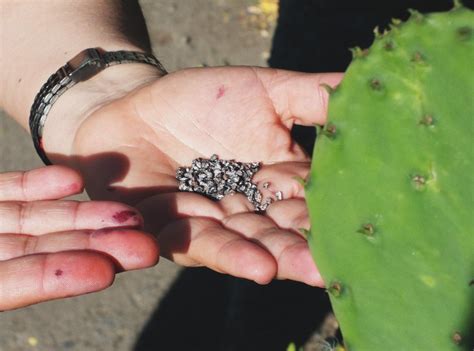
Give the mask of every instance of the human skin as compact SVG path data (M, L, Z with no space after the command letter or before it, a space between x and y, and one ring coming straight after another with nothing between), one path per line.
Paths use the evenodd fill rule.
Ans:
M301 147L291 138L290 131L294 124L311 125L325 123L328 95L320 84L337 85L342 77L339 73L309 74L257 67L196 68L174 72L160 79L160 72L144 64L124 64L108 68L92 79L76 85L59 98L49 115L44 132L44 147L53 163L67 165L79 170L85 177L86 187L92 199L121 201L139 208L144 216L146 230L156 235L163 256L185 266L206 266L217 271L252 280L265 285L273 279L290 279L321 287L323 283L312 259L305 239L297 230L309 226L304 199L304 190L295 177L304 178L309 170L310 160ZM28 119L28 111L36 93L51 73L84 48L100 47L106 50L124 50L147 51L149 47L140 30L133 32L124 23L134 22L144 29L144 23L136 11L124 11L120 2L83 0L76 2L7 2L1 4L7 20L2 23L2 52L14 52L14 57L2 54L2 90L0 102L9 114L26 128ZM178 192L175 171L180 166L189 165L195 157L208 157L217 153L220 158L262 162L263 166L253 179L260 184L271 182L270 191L282 191L284 200L272 204L264 214L256 214L246 199L238 195L216 202L196 194ZM38 38L51 38L40 43Z
M61 166L50 166L26 172L9 172L0 174L0 311L9 310L48 300L79 295L100 290L110 285L113 281L115 273L122 271L149 267L157 263L159 254L154 236L143 232L143 220L138 211L126 205L107 201L95 201L81 202L60 200L61 198L82 192L83 188L83 180L77 171Z

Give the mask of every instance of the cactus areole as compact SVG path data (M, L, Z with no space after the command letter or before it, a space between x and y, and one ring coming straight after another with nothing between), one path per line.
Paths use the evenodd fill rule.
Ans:
M343 334L345 349L350 351L407 350L471 350L474 336L474 50L474 12L459 5L449 12L424 15L414 12L406 24L395 20L389 33L376 34L375 43L367 50L354 50L354 58L340 86L331 93L328 122L317 138L311 172L306 188L312 226L309 241L316 263L322 274Z

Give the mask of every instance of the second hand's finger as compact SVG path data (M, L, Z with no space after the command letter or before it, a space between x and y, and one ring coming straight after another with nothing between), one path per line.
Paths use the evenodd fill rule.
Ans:
M90 250L106 254L112 258L118 264L120 269L128 270L145 268L155 265L158 261L159 254L156 240L149 234L129 229L120 229L108 228L94 231L83 231L63 232L47 234L40 236L35 236L16 234L4 234L0 235L0 261L8 260L26 255L76 250Z
M33 255L0 262L0 311L14 309L49 300L80 295L104 289L111 285L114 279L115 269L113 262L101 254L90 252L81 252L70 252Z
M46 200L58 199L82 192L83 188L83 181L81 176L74 170L61 166L49 166L24 172L9 172L0 174L0 201L23 201Z
M13 233L37 235L53 232L87 229L98 229L106 227L141 227L143 223L141 215L134 209L128 206L119 203L98 201L92 202L62 201L38 201L34 202L0 202L0 214L1 222L0 233Z

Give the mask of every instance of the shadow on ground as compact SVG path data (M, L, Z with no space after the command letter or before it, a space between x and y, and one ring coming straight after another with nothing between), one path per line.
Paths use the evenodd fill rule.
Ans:
M330 310L329 302L324 290L310 287L291 282L274 282L267 286L259 286L253 283L222 275L203 269L189 269L183 271L153 314L137 340L134 351L163 350L224 351L237 350L264 350L274 351L285 350L289 342L293 341L300 345L304 344L319 327ZM402 1L396 0L380 2L358 1L349 2L324 0L280 0L280 13L269 64L273 67L309 72L344 71L352 58L348 49L355 46L366 47L373 41L373 27L386 28L392 18L407 19L409 7L425 12L446 10L452 7L451 1ZM295 135L310 151L315 137L313 128L296 128ZM474 7L474 1L463 1L470 7Z
M139 351L160 349L161 350L284 350L290 341L295 341L301 344L312 333L314 328L329 312L326 295L322 289L311 288L298 283L276 281L267 286L263 286L212 272L206 269L188 269L181 274L150 319L136 345L135 350Z

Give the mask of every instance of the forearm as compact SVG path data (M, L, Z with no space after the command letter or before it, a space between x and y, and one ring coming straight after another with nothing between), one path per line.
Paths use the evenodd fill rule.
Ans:
M3 0L1 4L2 19L0 34L1 49L0 54L1 67L0 72L0 107L27 129L30 108L36 94L51 74L79 52L90 47L99 47L108 51L119 50L150 51L146 27L139 7L135 1L95 0L64 1L58 0L43 1L27 0L13 1ZM62 132L68 133L81 114L114 94L120 94L121 89L133 88L145 77L154 75L153 69L142 65L118 65L131 67L112 67L101 73L90 81L79 84L68 91L57 101L48 118L46 133L51 134L52 119L56 120L53 125L60 126ZM63 121L58 119L67 119L68 124L63 126ZM46 141L60 144L62 140ZM120 84L122 78L125 84Z

